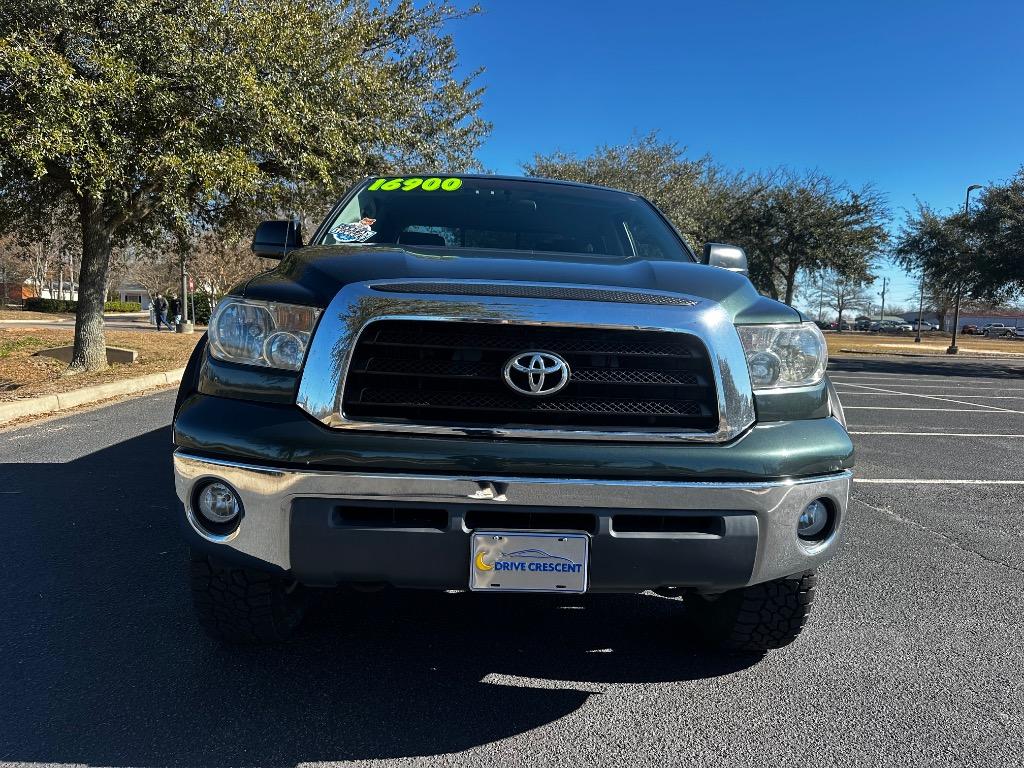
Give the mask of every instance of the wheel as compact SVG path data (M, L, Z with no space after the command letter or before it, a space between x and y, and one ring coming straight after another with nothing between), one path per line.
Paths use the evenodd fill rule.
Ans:
M190 582L194 608L201 627L214 639L233 644L247 644L280 642L288 638L300 622L305 612L308 597L304 587L279 575L248 569L230 567L204 555L193 552L190 556Z
M761 652L786 646L798 637L809 615L814 596L816 577L812 570L803 573L727 592L713 599L694 594L686 597L686 605L701 636L709 644L730 650Z

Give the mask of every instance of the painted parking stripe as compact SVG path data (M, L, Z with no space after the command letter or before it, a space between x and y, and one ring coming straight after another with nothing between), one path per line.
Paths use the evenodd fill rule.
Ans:
M927 379L942 379L949 378L950 374L946 373L909 373L905 374L893 373L886 373L863 371L850 371L834 368L832 368L832 374L838 377L846 377L888 379L898 380L911 376L916 378ZM977 376L970 376L970 378L990 379L999 378L998 376L981 374Z
M853 435L874 435L897 436L930 437L938 436L947 437L997 438L1024 438L1024 434L990 433L971 433L949 432L914 432L892 431L854 431L852 430L847 433Z
M895 393L896 394L903 394L909 397L921 398L941 402L945 402L962 405L972 405L979 409L986 409L995 411L1020 414L1024 414L1024 411L1015 410L979 403L972 403L941 396L912 393L905 393L894 390L874 386L854 384L848 385L871 391Z
M1007 382L1019 383L1020 379L1016 377L968 376L909 374L899 376L863 376L851 377L845 372L831 371L830 378L834 381L868 381L872 380L881 381L905 381L909 380L925 382L927 384L935 384L941 382L952 385L962 382L969 383L973 382L978 384L997 385Z
M863 392L851 390L842 390L837 388L837 393L841 395L852 397L904 397L909 395L901 393L877 392ZM957 398L972 399L1020 400L1024 400L1024 395L1011 396L1003 395L978 395L956 394Z
M889 479L871 478L858 478L854 477L852 482L866 484L917 484L940 485L1024 485L1024 480L979 480L957 479L915 479L893 478Z
M945 385L933 384L901 384L901 388L928 389L959 389L961 388L972 391L989 391L1024 392L1024 388L996 386L991 387L983 386L976 386L972 384L965 384L963 385L951 383ZM858 385L851 381L838 381L833 378L833 382L837 387L856 386ZM887 384L886 386L892 386L892 384Z
M957 383L948 382L944 384L932 383L913 383L906 381L899 382L895 381L878 382L874 381L856 382L851 380L839 381L833 379L832 382L837 388L862 386L864 384L885 387L899 386L903 388L919 390L945 390L991 392L1005 392L1009 393L1024 392L1024 387L1020 387L1018 382L1013 382L1016 386L1001 385L996 382L979 382Z
M1018 413L1014 411L1005 411L1001 409L996 411L991 411L979 409L939 408L909 407L873 406L852 406L843 404L843 411L859 410L882 411L906 411L929 412L945 412L972 413L993 414L1007 412Z

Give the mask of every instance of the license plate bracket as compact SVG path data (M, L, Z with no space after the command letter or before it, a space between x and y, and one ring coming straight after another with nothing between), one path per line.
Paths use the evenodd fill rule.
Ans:
M471 536L469 589L474 591L582 593L587 591L589 570L589 535L581 532L474 531Z

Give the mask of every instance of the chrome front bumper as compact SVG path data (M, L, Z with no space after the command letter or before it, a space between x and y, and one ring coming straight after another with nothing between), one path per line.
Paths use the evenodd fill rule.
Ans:
M299 499L434 504L452 509L527 508L568 511L578 507L597 511L596 538L610 555L644 559L644 547L656 547L659 557L686 558L686 546L708 546L706 534L687 541L687 534L669 533L620 534L610 528L611 514L624 510L652 510L665 515L720 511L756 517L756 529L751 525L749 537L757 542L747 583L759 583L810 569L830 558L842 536L851 475L849 471L816 477L764 482L686 482L500 477L470 477L398 474L369 474L275 468L200 457L179 451L174 454L175 486L192 530L213 548L224 548L277 569L302 573L303 563L293 562L293 505ZM198 483L207 478L225 480L239 493L245 512L238 529L227 537L210 536L196 523L191 503ZM797 517L810 501L824 497L839 517L828 540L810 546L796 538ZM469 563L468 529L456 511L446 532L448 541L459 539L446 553L462 553ZM395 532L375 530L372 543L395 542ZM352 532L332 531L342 540ZM646 589L665 585L645 584Z

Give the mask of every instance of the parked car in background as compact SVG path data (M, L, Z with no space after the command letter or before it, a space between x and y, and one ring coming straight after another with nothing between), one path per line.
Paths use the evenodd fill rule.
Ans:
M989 333L989 336L993 337L1012 338L1024 338L1024 328L1005 326L1003 329L995 330Z
M989 323L981 330L984 336L992 338L997 337L1024 337L1024 329L1022 329L1000 323Z
M844 321L841 325L836 321L827 324L825 328L832 330L838 330L847 331L852 329L849 323Z
M888 320L876 321L871 323L870 328L871 332L893 332L910 331L914 330L910 324L903 322L899 322Z
M920 330L925 331L930 331L937 330L937 326L927 321L923 320L919 321L915 319L908 322L911 330L917 330L920 322Z
M862 331L866 331L870 330L872 323L868 320L858 320L855 324L855 330Z
M980 333L978 326L971 324L963 325L960 330L961 334L970 335L976 335Z

